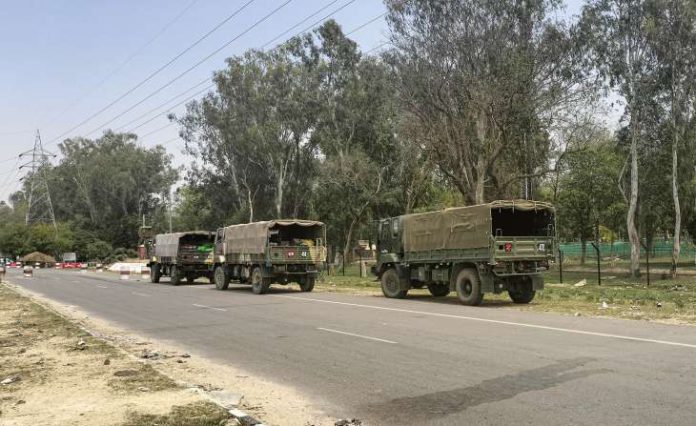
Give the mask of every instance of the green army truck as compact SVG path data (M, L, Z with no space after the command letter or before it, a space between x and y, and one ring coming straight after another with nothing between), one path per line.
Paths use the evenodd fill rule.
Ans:
M322 222L303 220L274 220L229 226L218 230L216 235L214 265L214 279L217 289L223 290L227 289L231 280L235 280L243 284L251 284L254 294L266 294L272 283L288 284L292 282L298 283L302 291L309 292L313 290L318 273L326 258L326 250L325 246L326 228Z
M209 269L213 259L214 239L214 233L206 231L191 231L187 232L160 234L155 236L154 243L149 249L150 254L147 266L151 268L150 282L158 283L163 276L169 276L172 284L177 286L184 278L190 283L201 277L207 277L212 282L212 275Z
M380 280L383 293L388 298L403 298L411 288L427 288L434 297L444 297L454 290L464 305L478 305L482 303L484 293L500 293L506 290L514 303L530 303L538 290L543 289L544 283L541 273L547 269L554 258L555 230L555 212L551 204L524 200L502 200L487 204L446 209L441 211L407 215L379 220L377 228L377 264L371 269Z

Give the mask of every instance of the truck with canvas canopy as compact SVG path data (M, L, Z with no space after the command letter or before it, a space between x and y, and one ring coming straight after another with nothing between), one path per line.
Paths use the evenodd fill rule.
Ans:
M275 220L228 226L218 230L215 238L214 279L217 288L221 290L227 289L232 279L244 284L251 284L254 294L265 294L272 283L288 284L292 282L298 283L302 291L312 291L318 273L326 258L325 238L326 234L325 225L321 222L306 220L294 219L290 220Z
M440 211L399 216L380 220L376 229L378 258L373 271L380 280L383 293L386 297L403 298L411 288L427 288L433 296L442 297L455 290L461 302L467 305L479 305L487 292L500 293L506 290L514 303L530 303L538 290L543 289L542 272L548 269L555 256L555 210L550 204L526 200L502 200L480 205L451 208Z
M178 285L185 278L190 284L200 277L207 277L212 283L212 275L210 271L210 265L212 264L214 244L214 233L207 231L192 231L186 232L159 234L155 236L153 244L148 248L149 254L149 261L147 266L151 268L150 280L154 283L158 283L163 276L168 276L173 285Z

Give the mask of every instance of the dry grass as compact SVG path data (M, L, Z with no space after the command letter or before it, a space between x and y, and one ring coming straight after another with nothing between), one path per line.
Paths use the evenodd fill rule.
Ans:
M204 404L201 397L179 385L147 364L136 361L110 344L91 335L67 319L19 294L6 285L0 285L0 380L12 379L11 383L0 385L0 424L26 425L49 424L89 425L152 424L180 424L207 425L206 419L221 419L220 408L211 404ZM190 421L185 420L188 415L192 416Z

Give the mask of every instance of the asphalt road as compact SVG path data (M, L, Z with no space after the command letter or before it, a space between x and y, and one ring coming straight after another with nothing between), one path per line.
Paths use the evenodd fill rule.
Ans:
M64 304L75 305L92 314L149 337L170 340L216 360L234 365L257 375L299 389L335 418L359 418L371 425L472 425L476 424L587 425L696 425L696 327L663 325L644 322L539 314L488 307L469 307L424 297L396 300L379 297L318 293L306 294L281 287L264 296L253 295L248 287L240 286L221 292L206 284L175 286L119 280L116 275L40 270L30 279L21 278L21 271L13 270L7 276L12 282Z

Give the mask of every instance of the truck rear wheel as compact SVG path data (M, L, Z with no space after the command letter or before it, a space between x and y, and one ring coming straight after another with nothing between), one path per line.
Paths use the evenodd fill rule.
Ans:
M271 283L270 278L263 277L263 275L260 267L256 266L258 267L254 267L251 273L251 278L252 290L254 294L266 294L270 287Z
M159 283L161 276L160 264L152 264L151 268L150 281L153 283Z
M512 301L517 304L528 304L534 299L536 291L533 288L531 280L526 277L523 277L516 281L514 285L513 289L507 291Z
M313 289L315 285L316 278L312 276L307 276L303 278L302 278L299 283L301 291L304 292L311 292Z
M392 268L387 270L382 274L381 281L381 285L382 291L385 297L390 298L404 298L407 294L408 290L403 290L401 284L400 279L396 270Z
M215 285L218 290L225 290L228 288L230 280L229 276L223 266L218 266L214 272L213 281Z
M173 265L170 268L170 276L171 284L175 286L179 285L181 281L181 277L177 267Z
M437 297L443 297L447 296L450 292L449 286L447 284L433 283L428 283L427 285L428 289L432 296Z
M186 276L186 280L188 284L193 284L195 281L197 277L195 275L189 274Z
M477 306L481 304L483 299L483 294L481 291L480 280L475 270L467 268L464 268L459 271L455 279L455 288L460 302L469 306Z

